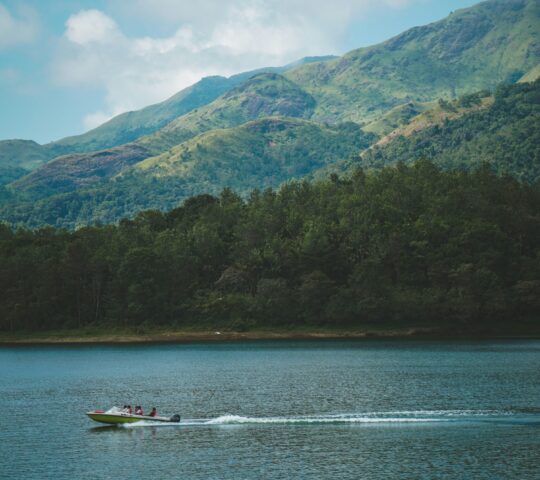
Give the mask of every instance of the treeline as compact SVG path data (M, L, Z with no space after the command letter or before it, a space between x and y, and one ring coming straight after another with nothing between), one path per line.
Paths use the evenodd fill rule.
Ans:
M495 175L485 166L474 172L442 171L427 160L408 166L401 164L368 174L360 170L344 180L335 175L323 182L291 182L277 191L253 191L247 200L226 189L218 196L202 195L189 198L182 206L167 213L149 210L116 225L86 227L73 232L49 227L38 230L0 228L0 328L4 331L27 331L107 325L120 327L191 326L244 329L253 327L303 325L351 326L364 325L441 325L472 329L512 323L520 319L538 319L540 314L540 188Z

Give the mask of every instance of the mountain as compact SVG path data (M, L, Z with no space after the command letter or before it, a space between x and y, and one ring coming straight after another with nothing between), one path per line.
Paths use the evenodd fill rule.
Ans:
M276 73L261 73L250 78L239 86L232 89L213 102L176 119L154 134L140 139L138 143L146 147L155 155L175 146L186 140L199 134L213 129L233 127L258 118L269 116L286 116L300 118L308 118L312 115L315 104L314 99L295 84L286 78Z
M269 116L286 116L305 118L311 116L315 103L313 98L288 79L276 73L259 73L226 93L210 104L179 117L157 132L130 143L110 149L89 153L61 156L12 184L11 188L34 198L40 198L56 193L63 193L103 181L119 173L122 169L145 159L162 153L196 136L213 129L233 127L258 118Z
M377 117L397 105L410 102L424 102L442 98L448 99L487 88L492 89L502 82L514 82L540 63L540 2L536 0L490 0L466 9L456 11L443 20L424 26L413 28L379 45L355 50L336 60L301 67L288 72L287 76L312 95L317 103L313 120L333 122L344 120L359 122L373 121Z
M164 183L172 179L176 186L184 184L182 191L189 195L202 192L219 193L225 185L242 194L248 193L254 185L258 188L276 187L286 180L304 177L313 170L350 156L372 143L374 136L364 133L355 123L345 123L335 126L325 126L297 118L267 117L234 128L213 130L192 139L162 154L139 163L128 171L130 178L143 178ZM173 200L178 193L171 189L170 195Z
M99 221L115 221L142 208L172 208L189 195L218 191L230 185L242 192L274 185L303 174L310 176L332 171L347 171L351 164L373 168L418 157L420 153L447 167L471 168L487 158L498 171L506 171L530 181L536 178L534 159L535 137L536 119L532 92L519 99L520 109L499 108L502 89L494 99L485 90L492 90L502 82L511 83L533 79L540 63L540 2L536 0L490 0L470 8L457 11L444 20L410 30L378 45L353 51L341 57L291 66L280 72L245 74L235 85L203 105L224 86L216 79L198 105L193 89L183 97L191 109L156 127L162 119L155 109L139 114L132 130L125 126L116 133L109 123L109 143L119 141L125 130L139 136L138 122L157 129L130 142L96 151L72 153L52 160L0 190L0 219L34 226L46 223L71 227ZM294 132L284 145L273 151L268 145L281 142L262 130L254 134L252 122L273 120L286 132ZM478 143L461 138L467 135L466 128L478 133ZM461 133L449 134L445 125L458 126ZM433 135L433 150L422 149L431 140L426 135ZM414 142L422 136L422 141L398 148L399 142ZM339 132L356 132L343 138L332 133ZM268 161L276 162L273 171Z
M85 154L70 154L59 157L15 181L11 184L9 190L16 192L22 197L34 199L87 187L112 177L128 167L146 158L150 155L148 150L135 144L129 144L124 146Z
M300 119L281 117L267 117L227 129L214 129L193 138L158 156L149 158L125 170L111 181L38 200L21 201L20 197L0 208L0 215L16 224L21 223L34 227L45 224L71 228L95 222L112 223L123 217L129 217L144 209L172 209L183 199L202 192L218 194L225 186L245 195L254 188L276 187L291 178L301 178L320 168L346 158L367 147L377 137L365 133L355 124L350 122L334 126L326 126Z
M97 151L112 148L135 140L158 130L174 119L213 101L226 92L244 82L255 74L267 72L282 73L306 64L331 60L334 56L322 56L320 57L308 57L281 67L269 67L241 73L230 77L214 76L204 78L193 85L181 91L164 101L136 111L126 112L83 134L67 137L41 146L34 141L16 140L0 141L0 186L24 175L46 161L62 155ZM37 157L40 161L36 162Z
M358 168L373 170L401 162L409 164L425 158L446 169L474 170L484 163L490 164L497 173L511 175L525 181L534 182L540 179L540 80L533 83L522 83L499 87L494 95L484 91L463 96L453 101L441 100L382 138L365 131L353 122L327 126L309 120L277 116L260 118L231 128L212 129L183 142L159 155L145 159L123 169L109 181L91 183L69 192L38 200L7 202L0 209L0 215L14 223L22 223L33 227L45 224L71 228L95 222L111 223L146 209L171 210L185 198L202 193L218 194L226 186L241 194L247 194L254 188L276 187L290 179L326 177L335 172L348 176ZM82 181L86 178L80 175L75 177Z
M49 160L49 156L45 153L39 144L30 140L5 140L0 142L0 185L6 184L18 178L27 174Z
M415 117L407 124L397 129L382 139L375 145L349 161L341 162L328 170L345 172L352 171L358 167L373 169L400 162L411 163L421 159L427 159L446 169L474 170L484 163L489 164L494 171L500 174L509 174L523 181L534 182L540 180L540 79L533 83L523 83L499 87L493 96L483 93L465 96L453 102L441 101L437 107Z
M153 133L166 125L172 120L213 101L226 92L239 85L255 75L262 73L283 73L303 65L331 60L334 56L322 56L318 57L307 57L284 66L278 67L267 67L234 75L228 78L220 76L205 77L193 85L179 92L163 102L135 111L120 114L102 125L81 135L68 137L52 143L51 147L56 156L66 153L83 152L89 152L109 148L133 141L145 135Z

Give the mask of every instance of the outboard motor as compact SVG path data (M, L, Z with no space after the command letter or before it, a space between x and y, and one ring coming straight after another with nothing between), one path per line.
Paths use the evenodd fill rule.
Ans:
M172 416L171 415L170 420L169 418L170 422L179 423L181 419L180 415L176 414Z

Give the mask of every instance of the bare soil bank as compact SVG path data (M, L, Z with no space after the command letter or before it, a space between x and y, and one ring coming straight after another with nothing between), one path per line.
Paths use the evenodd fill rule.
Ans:
M369 329L352 329L348 330L334 329L250 330L251 331L185 330L157 331L153 333L121 332L108 333L102 332L92 332L68 331L32 334L0 335L0 346L17 345L72 345L95 344L131 344L154 343L181 343L238 341L277 340L369 339L376 338L434 338L448 339L509 338L540 338L540 329L517 329L512 331L484 330L471 331L454 329L430 328L421 327L417 328L407 328Z

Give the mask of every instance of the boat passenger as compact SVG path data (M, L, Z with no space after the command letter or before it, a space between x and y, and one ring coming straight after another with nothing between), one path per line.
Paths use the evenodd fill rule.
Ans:
M130 415L132 414L132 409L131 405L128 405L127 408L126 412Z
M153 407L151 413L149 414L151 417L155 417L157 416L157 412L156 407Z
M138 415L144 416L142 415L144 415L143 410L141 406L136 406L135 410L135 414Z
M122 409L123 414L124 413L127 413L128 406L126 405L124 405Z

